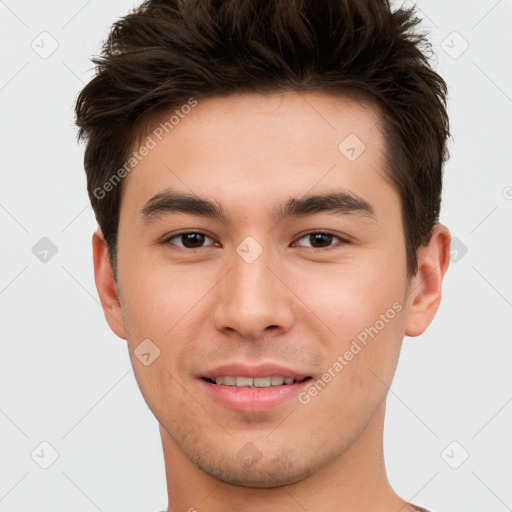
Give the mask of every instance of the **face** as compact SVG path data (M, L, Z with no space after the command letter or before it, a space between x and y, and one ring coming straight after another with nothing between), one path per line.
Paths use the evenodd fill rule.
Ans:
M379 117L375 109L357 101L318 94L285 93L266 95L249 94L202 100L167 133L151 136L157 143L125 179L118 235L118 277L119 311L106 315L113 329L128 342L136 378L147 403L162 426L163 435L201 470L225 482L246 486L272 487L296 482L341 458L360 438L381 407L394 372L411 309L407 293L409 283L399 197L384 173L384 146Z

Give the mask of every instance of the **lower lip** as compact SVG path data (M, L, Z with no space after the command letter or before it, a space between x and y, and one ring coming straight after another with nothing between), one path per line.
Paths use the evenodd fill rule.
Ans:
M297 383L284 385L259 388L226 386L227 385L217 385L203 379L200 380L207 393L223 405L233 410L247 412L262 412L274 409L296 396L311 384L312 380L310 379Z

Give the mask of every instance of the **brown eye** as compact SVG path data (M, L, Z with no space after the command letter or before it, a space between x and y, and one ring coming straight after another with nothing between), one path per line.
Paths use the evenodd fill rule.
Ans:
M180 247L187 249L193 249L202 248L206 239L212 240L206 234L199 232L186 232L176 234L166 240L166 243L171 243ZM174 240L178 240L182 243L171 242Z
M317 249L327 248L332 247L333 238L339 241L344 242L344 240L337 236L326 232L316 232L304 235L298 240L305 240L309 241L310 245L301 245L304 247L309 247Z

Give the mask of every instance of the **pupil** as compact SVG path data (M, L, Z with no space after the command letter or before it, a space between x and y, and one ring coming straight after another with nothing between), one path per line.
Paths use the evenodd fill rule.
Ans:
M201 247L201 246L204 242L204 235L199 233L187 233L182 235L182 237L183 245L188 248L194 248ZM191 243L187 243L191 241L193 242Z
M309 236L313 237L312 238L312 246L315 247L319 247L316 245L318 241L321 245L323 239L324 242L327 242L327 247L332 240L333 235L328 234L324 233L317 233Z

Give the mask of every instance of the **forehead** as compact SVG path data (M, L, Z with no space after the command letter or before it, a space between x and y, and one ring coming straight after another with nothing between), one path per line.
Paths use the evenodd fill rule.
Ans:
M321 151L332 149L339 152L338 143L351 133L375 147L383 145L381 112L375 103L356 94L335 96L324 92L303 92L285 91L277 93L258 94L254 93L236 94L196 100L192 98L173 108L150 118L144 124L142 133L133 149L143 144L146 137L152 137L158 143L172 135L179 137L179 144L185 151L200 140L204 151L219 141L230 143L228 147L239 146L252 137L259 137L258 143L264 142L265 146L280 146L280 154L290 150L297 154L304 142L309 150L315 145ZM254 152L262 157L261 146L253 144ZM271 140L270 134L279 135ZM245 146L245 156L249 147ZM319 146L320 138L324 144Z
M148 128L131 150L136 151L145 145L152 147L128 175L124 183L128 196L139 203L172 186L185 192L203 196L214 195L220 201L244 197L248 203L262 196L269 198L290 194L297 195L331 186L342 186L359 194L356 189L386 187L386 179L383 171L385 152L380 113L371 103L349 97L315 93L284 92L268 94L241 94L197 100L196 106L184 108L176 107L148 123Z

